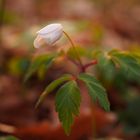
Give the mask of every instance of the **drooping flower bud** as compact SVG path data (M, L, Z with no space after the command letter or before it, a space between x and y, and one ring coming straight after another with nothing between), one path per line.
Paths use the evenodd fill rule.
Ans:
M43 28L36 33L38 34L35 40L34 41L34 46L35 48L39 48L45 41L47 43L45 44L52 45L62 37L63 33L63 28L61 24L52 24L48 25Z

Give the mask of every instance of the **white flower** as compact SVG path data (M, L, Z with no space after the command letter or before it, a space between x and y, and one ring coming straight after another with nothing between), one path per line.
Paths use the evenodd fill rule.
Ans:
M60 39L63 34L63 28L61 24L54 23L56 24L51 24L46 26L37 32L38 35L37 36L35 40L34 41L34 46L35 48L39 48L44 42L48 44L49 45L53 45L56 41Z

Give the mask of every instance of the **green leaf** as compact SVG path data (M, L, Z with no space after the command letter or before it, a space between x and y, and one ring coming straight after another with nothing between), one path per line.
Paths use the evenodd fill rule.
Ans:
M113 61L116 63L118 63L120 66L124 71L127 75L130 74L134 75L135 76L140 76L140 63L138 62L136 57L132 55L128 52L123 52L115 51L111 53L110 52Z
M65 75L64 75L61 77L55 80L49 84L39 98L39 99L35 107L37 107L41 104L39 103L42 103L45 98L46 98L49 93L53 91L56 87L60 85L64 82L70 80L71 80L72 76L68 74L67 74Z
M51 65L53 61L56 56L57 55L50 55L46 54L48 55L41 55L35 58L29 67L29 69L28 69L24 79L25 82L31 77L33 73L34 73L43 65L47 66L46 67L46 69Z
M63 85L59 90L56 95L56 111L58 112L59 118L62 123L62 125L67 135L69 135L71 128L72 125L74 121L74 116L77 116L79 114L79 110L81 99L80 91L78 87L76 82L72 80L73 81L70 81Z
M107 111L111 110L110 109L110 104L108 100L106 91L104 87L92 76L88 74L82 73L81 73L78 78L85 83L88 89L89 93L89 94L93 100L94 101L98 100L101 106Z

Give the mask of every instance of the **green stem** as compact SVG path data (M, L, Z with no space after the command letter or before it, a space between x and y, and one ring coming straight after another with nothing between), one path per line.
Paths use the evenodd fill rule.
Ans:
M70 42L76 54L77 58L77 60L78 60L81 67L81 71L84 72L83 66L84 67L81 60L78 52L73 42L68 34L64 31L63 32Z

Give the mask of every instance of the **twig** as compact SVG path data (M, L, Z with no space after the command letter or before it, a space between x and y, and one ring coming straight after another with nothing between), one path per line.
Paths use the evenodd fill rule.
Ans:
M89 67L94 65L97 64L97 60L94 60L88 63L83 66L84 71Z

